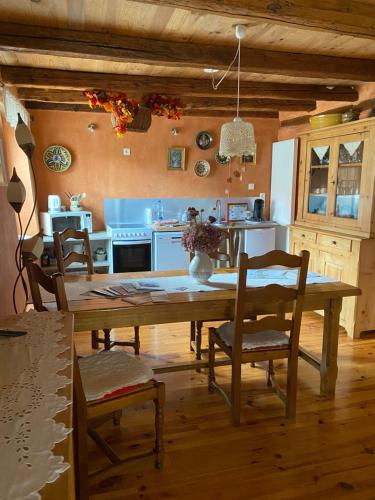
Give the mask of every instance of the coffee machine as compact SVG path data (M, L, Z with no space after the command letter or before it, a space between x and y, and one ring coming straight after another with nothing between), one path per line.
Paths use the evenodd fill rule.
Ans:
M261 198L257 198L254 202L254 206L252 220L255 221L260 222L264 220L263 216L264 204L264 200Z

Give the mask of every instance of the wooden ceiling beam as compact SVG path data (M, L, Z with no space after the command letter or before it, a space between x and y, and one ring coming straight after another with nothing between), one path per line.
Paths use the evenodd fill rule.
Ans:
M367 4L359 0L332 0L328 2L324 0L296 0L292 1L284 0L273 1L255 0L223 0L219 2L215 0L134 0L143 3L185 9L189 11L218 16L233 17L243 22L276 23L296 28L331 32L336 34L375 39L374 5Z
M158 40L104 33L62 29L9 23L0 23L0 50L46 55L122 62L164 66L171 67L210 68L226 69L233 58L236 46L222 46L207 44ZM323 70L326 77L354 82L359 81L375 81L375 60L338 57L256 49L243 47L241 53L241 68L243 72L314 78L321 78Z
M31 101L25 101L26 108L30 110L41 110L64 111L100 113L104 113L104 110L100 108L90 109L86 104L62 103L51 102ZM233 111L228 111L209 109L193 109L193 110L184 110L184 116L220 117L234 117ZM243 118L267 118L278 119L278 112L274 111L263 111L256 110L252 111L246 111L240 113Z
M69 90L29 88L18 88L18 98L22 100L33 101L71 103L88 103L87 99L81 91ZM254 109L286 111L310 111L315 109L316 105L315 101L309 100L281 100L264 98L240 98L240 110L254 110ZM215 98L209 97L184 97L183 101L187 109L202 109L229 110L235 111L236 107L236 100L233 98L227 98L219 97Z
M240 98L240 111L258 109L267 110L290 111L311 111L315 109L316 105L315 101L299 100L301 101L294 100L260 99L252 98L246 99ZM236 110L236 100L232 98L186 98L184 101L186 105L186 109L204 108L207 109Z
M235 112L230 110L201 109L200 109L185 109L184 112L184 116L191 116L214 117L222 117L235 118ZM271 118L278 119L279 115L278 111L269 111L253 110L249 111L245 110L241 110L241 118Z
M235 97L237 93L237 83L232 80L224 80L217 91L213 90L210 79L200 79L150 76L111 74L25 67L8 66L0 66L0 78L3 83L24 87L31 87L55 89L77 89L82 90L90 88L105 89L113 91L124 91L130 95L149 93L167 93L174 96L219 97ZM241 97L264 97L282 99L305 99L327 101L344 101L353 102L358 100L358 90L351 86L336 86L328 88L323 85L312 85L266 82L254 81L256 82L242 81L241 86Z
M364 111L368 111L369 112L373 110L374 106L374 99L367 99L361 101L354 105L349 105L339 106L329 110L329 113L343 113L348 110L351 109L360 113ZM308 123L311 116L314 116L314 113L290 118L281 121L280 124L281 127L286 127L297 126L301 124Z

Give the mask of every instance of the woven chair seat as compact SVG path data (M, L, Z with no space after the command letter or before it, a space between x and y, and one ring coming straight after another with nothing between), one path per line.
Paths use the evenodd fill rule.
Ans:
M153 376L153 371L137 358L121 351L102 351L102 352L89 356L78 359L84 393L87 401L93 401L114 396L118 396L149 382Z
M286 333L274 330L268 330L256 333L247 333L243 334L242 351L258 351L274 349L285 349L289 347L289 337ZM219 337L225 344L227 346L231 348L233 347L234 332L234 322L226 322L216 329L216 332Z

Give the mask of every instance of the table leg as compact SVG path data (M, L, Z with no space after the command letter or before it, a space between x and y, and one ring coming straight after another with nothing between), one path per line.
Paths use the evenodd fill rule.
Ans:
M338 371L337 362L339 328L339 321L342 304L342 297L338 297L330 300L329 306L325 309L324 314L323 346L322 351L322 358L320 368L321 381L320 386L321 393L334 396Z

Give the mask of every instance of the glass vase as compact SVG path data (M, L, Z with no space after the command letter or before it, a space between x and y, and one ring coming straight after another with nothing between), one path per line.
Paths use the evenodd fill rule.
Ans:
M213 273L213 265L209 255L203 252L199 251L195 251L195 254L189 265L189 272L193 279L199 283L203 283L207 282Z

